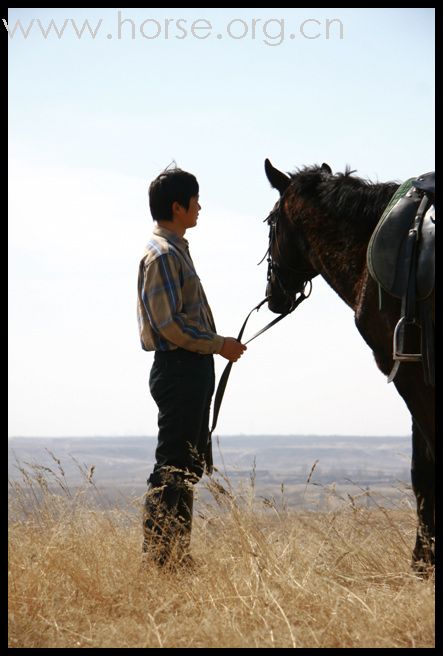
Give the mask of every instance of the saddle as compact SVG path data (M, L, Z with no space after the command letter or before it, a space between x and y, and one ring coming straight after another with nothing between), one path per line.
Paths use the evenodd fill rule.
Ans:
M435 175L434 171L408 180L399 187L386 208L369 241L367 252L367 263L370 274L379 286L380 310L384 293L402 300L401 315L394 332L393 345L394 366L388 378L388 383L394 379L401 362L410 361L422 361L426 384L434 384L433 309L433 295L435 283ZM408 325L414 325L420 327L421 345L421 353L405 353L403 349L405 337L405 330Z

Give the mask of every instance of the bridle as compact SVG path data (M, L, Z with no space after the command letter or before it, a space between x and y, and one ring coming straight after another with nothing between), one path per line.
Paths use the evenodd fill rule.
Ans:
M261 264L266 257L268 263L267 276L267 299L270 299L270 292L271 282L276 282L283 296L287 299L290 310L295 309L294 305L309 297L312 291L312 281L308 271L285 264L281 264L283 259L278 238L278 227L279 223L281 198L276 206L264 220L269 226L269 243L268 248L263 258L258 264ZM281 271L286 269L304 282L298 283L296 287L291 288L284 284L281 279ZM274 259L273 253L277 253L278 261ZM309 291L305 294L305 289L309 283ZM302 298L296 299L299 292Z

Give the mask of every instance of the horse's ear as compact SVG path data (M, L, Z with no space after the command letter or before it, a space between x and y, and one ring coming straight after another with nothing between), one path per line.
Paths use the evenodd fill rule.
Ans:
M285 174L274 167L267 158L265 161L265 172L268 179L272 187L278 190L280 194L283 194L290 182L291 178Z
M321 170L326 173L330 175L332 175L332 170L328 164L327 163L323 163L321 166Z

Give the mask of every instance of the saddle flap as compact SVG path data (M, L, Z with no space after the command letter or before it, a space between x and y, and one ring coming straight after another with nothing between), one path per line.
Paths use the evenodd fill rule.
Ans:
M408 232L417 211L420 199L412 190L412 179L409 179L398 188L383 214L370 239L367 251L367 263L371 276L387 293L397 297L402 297L401 281L398 280L397 264L405 249Z

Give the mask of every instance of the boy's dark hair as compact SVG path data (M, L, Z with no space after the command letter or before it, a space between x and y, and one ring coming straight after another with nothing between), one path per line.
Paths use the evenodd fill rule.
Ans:
M178 168L171 169L163 171L159 176L152 181L149 187L149 204L152 217L156 221L173 219L172 210L172 205L175 200L188 211L189 205L191 197L199 195L199 186L195 176Z

